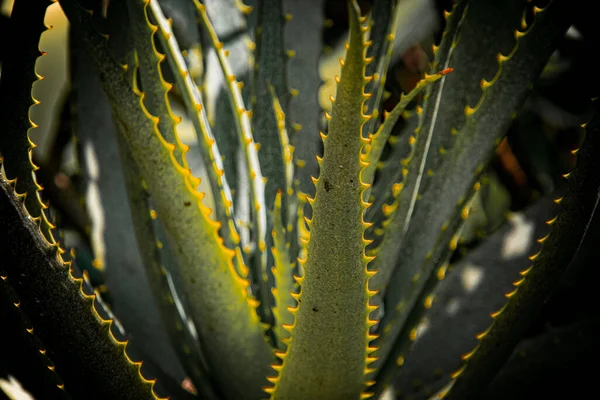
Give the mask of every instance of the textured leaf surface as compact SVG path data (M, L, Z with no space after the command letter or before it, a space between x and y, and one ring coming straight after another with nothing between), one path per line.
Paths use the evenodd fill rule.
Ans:
M279 102L283 113L287 114L289 98L286 69L287 57L284 51L283 31L284 19L281 0L259 0L255 11L258 15L258 24L256 30L256 43L255 66L252 97L252 130L255 140L261 146L258 154L264 176L267 180L265 187L265 201L270 211L275 201L275 195L279 189L287 192L285 170L283 163L283 148L279 135L279 129L276 115L273 111L273 104L270 87L272 87ZM283 199L284 208L287 202ZM284 224L288 218L284 217Z
M541 247L539 252L530 257L532 265L521 272L521 278L514 283L515 289L506 295L509 300L501 309L492 314L493 322L490 328L476 336L481 341L473 351L463 356L465 365L452 375L454 379L448 395L440 394L439 398L458 399L474 399L483 386L483 382L488 382L508 358L523 332L527 328L557 284L583 240L591 219L600 198L600 177L597 173L599 167L598 156L600 149L600 119L597 110L595 117L589 124L586 137L581 148L577 153L577 163L573 171L568 175L569 187L566 195L556 201L561 207L558 216L547 222L553 228L548 235L540 239ZM550 7L557 7L543 12L564 12L555 1Z
M527 257L539 246L534 239L544 236L548 231L547 221L556 214L557 205L549 199L542 199L536 204L523 212L511 214L506 224L471 252L458 265L451 265L446 276L434 293L433 304L423 321L423 327L417 337L414 347L406 357L403 366L389 366L396 370L389 375L399 375L393 381L395 392L403 399L410 396L417 400L423 400L449 382L451 373L460 367L461 361L460 356L470 350L477 342L475 335L485 329L489 324L489 314L503 305L506 301L504 294L508 292L523 266L527 263Z
M181 119L173 114L168 96L172 86L163 79L162 64L166 56L157 50L158 35L158 27L150 22L148 15L149 1L141 0L127 0L127 7L130 19L130 33L132 37L138 64L139 77L144 96L144 104L151 115L159 117L158 128L166 142L175 145L174 155L178 162L183 165L184 149L176 134L176 127Z
M104 39L91 30L86 20L86 12L68 0L63 2L63 7L73 26L87 41L89 53L101 72L101 76L111 76L102 82L116 116L126 129L126 141L156 204L157 212L167 231L169 242L182 277L182 289L188 297L191 315L197 323L200 340L206 344L207 358L216 381L226 395L240 399L260 396L260 387L264 378L269 372L269 365L273 357L272 352L264 337L264 331L258 320L255 302L248 295L248 281L239 277L234 266L234 258L240 260L241 254L223 246L223 240L218 233L219 224L209 218L210 211L201 202L203 196L196 191L199 181L191 175L189 170L177 163L173 156L173 146L166 143L157 129L157 121L149 115L143 107L140 96L126 79L121 66L113 62L106 52Z
M290 87L298 91L297 95L290 99L289 117L297 131L291 138L297 160L302 160L303 167L295 170L296 179L298 179L299 189L304 193L314 195L314 186L310 177L318 177L319 171L316 156L322 154L322 143L319 137L318 121L321 114L321 109L318 103L318 90L321 84L317 66L322 50L322 30L324 23L324 0L315 0L300 2L296 0L284 0L284 11L292 16L292 20L286 22L284 31L286 48L294 52L295 56L288 61L288 77Z
M38 103L32 96L32 85L40 78L35 71L36 60L43 54L38 48L41 34L45 30L44 21L46 9L50 4L50 0L17 0L14 5L9 23L9 36L20 40L8 40L10 56L4 59L2 65L2 79L0 79L0 118L3 122L3 130L0 136L0 153L4 158L4 167L9 178L18 178L17 193L28 193L25 204L31 216L35 218L41 217L42 221L40 226L44 235L49 242L54 242L51 232L52 225L48 222L46 214L42 211L47 207L41 202L38 191L42 188L37 183L34 172L36 168L31 158L31 152L35 146L29 139L29 130L36 126L29 118L30 107Z
M142 378L139 371L141 363L131 363L125 352L126 343L117 342L110 331L111 321L102 320L96 311L94 303L96 297L86 295L83 291L83 280L74 278L70 270L70 265L62 263L59 246L48 244L40 234L39 229L28 216L14 190L4 178L0 176L0 254L3 260L2 268L20 301L20 308L29 318L37 335L47 348L47 355L55 362L56 370L63 380L66 389L74 398L86 398L90 393L107 398L152 399L157 397L153 394L153 382Z
M223 162L210 127L201 94L191 76L174 35L156 0L142 1L145 15L138 15L138 19L147 18L149 14L157 21L158 26L151 26L151 31L155 30L159 32L157 36L165 50L171 68L175 72L175 81L180 89L187 109L198 138L199 146L211 189L213 202L215 210L213 218L220 222L221 234L225 241L226 247L233 248L239 243L240 239L233 220L233 206L232 197L227 178L224 174ZM184 154L190 149L180 142L173 130L177 122L171 111L168 101L168 92L170 87L155 70L151 79L155 81L154 86L148 89L160 91L150 95L150 105L154 105L159 114L150 114L158 118L159 130L166 140L173 140L178 143L174 148L174 155L182 167L187 168L187 160ZM147 52L154 52L155 48L152 41L152 36L148 37L147 30L145 40L139 38L147 47L151 45ZM149 60L148 64L159 63L162 56L155 54L154 61ZM176 157L180 152L184 152L181 157ZM164 99L158 99L159 95L163 95ZM238 266L238 272L244 269ZM138 8L143 6L139 3Z
M148 206L149 194L144 190L138 168L125 143L121 143L120 148L128 197L139 250L142 257L149 286L154 296L154 300L160 311L164 327L179 359L195 386L197 391L206 399L213 400L217 398L205 367L201 348L187 326L185 321L179 312L169 284L168 272L161 262L164 257L161 257L160 250L164 245L157 240L151 212Z
M370 15L369 21L371 25L369 39L372 43L367 52L368 57L373 57L374 61L367 66L366 71L366 76L373 76L372 81L367 84L366 91L372 95L366 102L366 113L374 115L364 126L363 136L368 137L369 134L373 134L378 127L377 123L379 119L381 103L383 98L387 74L393 51L393 46L395 38L394 34L396 21L396 13L398 0L380 0L374 2Z
M443 154L440 166L430 173L425 168L425 162L430 158L420 157L417 165L409 162L407 182L411 176L409 171L417 169L420 175L413 178L427 180L418 193L414 190L408 198L404 197L406 186L400 193L400 205L403 211L409 207L406 217L410 217L410 226L403 225L406 235L398 254L398 264L391 277L385 301L389 311L382 320L384 333L377 342L381 346L380 355L385 355L398 328L402 326L405 332L413 328L403 324L417 297L412 297L421 292L437 266L444 262L455 248L458 240L457 231L468 214L470 199L479 187L477 181L492 154L493 149L505 132L524 101L530 85L539 74L566 29L565 21L545 19L542 12L535 16L534 22L525 27L521 24L524 8L519 0L510 6L503 2L502 6L480 1L469 2L454 53L462 46L479 48L486 37L479 32L489 29L491 21L502 20L502 26L498 28L496 44L501 46L502 55L489 56L497 63L494 75L481 82L480 97L473 109L468 105L463 109L449 111L448 119L457 118L453 113L464 115L464 124L453 136L456 143ZM427 115L427 107L433 107L436 111L438 105L450 101L452 97L444 98L444 79L453 78L454 72L441 79L441 83L432 88L439 91L426 107L423 115ZM434 146L433 138L441 127L437 126L435 135L430 130L419 132L415 150L418 155L422 141L432 140L429 154L441 155ZM448 62L458 71L460 59L451 57ZM498 18L499 12L508 12L507 18ZM437 120L443 120L445 115L435 114ZM468 65L472 65L473 61L467 57ZM518 30L526 28L525 33ZM439 135L445 135L443 130Z
M82 191L85 197L85 204L93 223L90 231L95 259L94 265L100 268L103 272L112 310L133 339L131 343L144 353L146 359L162 366L176 379L183 380L184 372L162 327L159 311L153 303L152 295L144 269L144 262L137 246L131 211L127 198L124 173L117 143L117 135L110 104L104 93L93 62L89 58L80 37L74 33L71 37L71 69L75 98L74 106L76 111L75 134L77 138L78 160L81 167L82 181ZM81 254L76 253L76 260L80 264Z
M294 264L290 258L289 249L289 245L286 241L286 230L282 223L282 210L281 203L282 193L278 192L275 201L275 205L273 211L273 228L272 232L273 242L272 252L274 260L274 264L272 271L275 281L275 285L272 291L275 301L273 312L275 319L275 333L280 341L289 337L289 332L283 326L284 324L290 326L294 323L294 318L289 309L297 306L297 302L292 295L298 292L298 286L293 277L293 272Z
M0 376L4 378L9 375L15 377L35 397L53 399L69 399L68 393L64 391L64 384L55 371L54 365L46 354L46 349L36 336L35 331L20 308L20 302L9 283L7 278L0 270L0 320L4 326L0 330L0 342L2 346L0 350Z
M375 133L372 133L371 141L369 145L365 158L369 165L365 168L365 172L363 178L364 182L372 185L375 174L377 163L380 161L385 145L388 141L395 125L405 111L408 104L414 100L416 96L430 84L440 79L446 74L452 71L448 69L432 75L426 75L425 78L418 83L415 88L405 95L402 95L398 103L387 116L384 122L380 126ZM365 195L368 198L369 190Z
M266 245L267 219L265 199L265 184L257 152L257 146L252 135L250 118L251 112L247 110L242 95L241 90L234 75L226 54L220 41L208 16L206 7L197 0L193 0L200 18L201 25L209 38L211 45L216 53L220 65L225 78L228 89L227 93L229 98L231 108L235 110L234 121L238 139L243 155L249 186L250 209L252 217L252 224L255 247L253 251L254 261L251 265L253 276L257 285L255 292L262 305L258 310L263 321L268 323L272 322L270 303L270 295L267 266L267 249Z
M367 204L360 198L366 186L361 182L361 173L365 166L359 159L366 140L362 138L361 129L367 118L362 112L365 96L364 92L365 48L362 23L365 19L359 17L360 10L355 2L350 5L350 31L349 44L333 108L328 134L324 139L324 156L320 162L321 172L316 184L316 197L310 200L314 215L309 223L310 237L308 241L306 258L300 261L305 273L300 282L301 290L298 307L293 311L295 318L294 325L290 328L292 339L284 356L279 376L273 379L275 387L268 389L274 399L359 399L364 388L365 371L369 362L369 341L373 338L367 334L371 324L369 300L372 295L367 286L368 279L374 273L367 271L368 259L364 253L366 242L363 236L366 225L363 221L363 214Z

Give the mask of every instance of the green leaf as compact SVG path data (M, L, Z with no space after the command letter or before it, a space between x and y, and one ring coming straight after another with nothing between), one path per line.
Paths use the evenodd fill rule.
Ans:
M289 98L286 69L287 57L284 51L283 34L284 19L281 0L259 0L256 9L258 16L256 31L256 55L252 97L252 130L255 140L261 146L258 154L263 174L267 180L265 186L265 201L268 206L268 211L272 211L272 206L275 202L275 195L279 189L286 193L288 188L283 161L283 146L279 137L279 130L277 117L273 110L273 103L270 91L271 86L283 112L287 114ZM283 206L286 211L287 200L283 198ZM287 216L283 215L284 226L287 225Z
M294 321L294 317L290 310L297 306L297 301L292 296L298 292L298 286L293 277L293 272L294 264L290 258L289 249L289 244L286 240L286 230L282 223L282 192L279 191L275 199L275 203L273 211L273 221L274 221L272 234L273 240L273 246L271 250L274 258L274 264L272 271L274 278L275 284L272 291L275 301L275 305L273 309L273 314L275 318L274 330L282 349L289 339L290 334L282 325L292 326Z
M217 396L208 377L208 373L203 363L203 356L201 348L189 331L184 320L177 309L176 303L169 284L168 272L161 262L160 248L164 245L157 240L154 230L153 221L153 214L148 206L149 194L144 190L138 168L125 143L121 143L119 147L121 151L121 158L129 202L139 250L142 257L148 282L160 311L164 326L179 359L197 390L205 399L216 400Z
M205 95L205 101L216 142L222 156L223 167L234 198L234 207L236 224L241 237L242 248L249 248L251 242L250 233L250 203L246 172L236 130L235 119L238 111L231 108L226 81L219 63L209 62L215 55L210 44L210 39L203 35L203 45L206 69L202 85ZM253 53L253 43L250 38L251 29L247 25L247 15L250 7L240 6L241 2L233 0L205 0L206 9L218 37L223 44L223 49L226 53L233 73L241 86L242 94L245 104L250 104L251 78L251 68ZM190 5L196 10L191 1ZM199 32L203 31L197 28Z
M132 37L138 62L138 68L141 85L144 95L144 104L150 114L159 118L158 123L158 128L166 142L175 145L174 156L179 164L185 165L184 156L185 148L176 135L176 127L182 118L173 115L169 99L169 93L172 87L163 77L162 64L166 56L158 51L156 44L158 27L150 22L147 11L150 2L146 0L126 0L130 23L129 31Z
M159 310L153 302L152 294L145 274L144 263L136 242L135 229L127 196L124 173L117 143L117 134L110 104L102 88L94 63L88 56L82 38L75 32L71 32L70 42L71 62L71 79L75 93L75 135L77 139L77 156L82 178L81 192L85 195L86 208L93 221L90 232L94 258L94 263L83 259L86 255L78 249L75 259L80 269L83 261L96 267L102 272L108 292L104 299L109 301L112 310L133 340L133 344L144 354L144 359L164 367L174 379L184 379L184 372L162 327Z
M234 251L225 247L218 233L219 224L210 218L210 211L202 203L203 195L195 190L199 182L189 171L178 164L173 157L173 146L166 143L157 128L157 121L145 110L138 88L126 80L122 67L111 60L107 53L104 38L95 33L87 22L87 13L70 0L63 0L62 5L74 28L87 41L89 53L101 72L101 76L111 76L102 82L116 117L125 127L126 141L155 202L158 215L164 225L182 280L181 288L190 303L190 314L197 323L198 335L206 350L208 362L216 383L226 396L242 399L260 397L260 387L269 371L274 357L256 313L256 302L248 293L248 281L238 276L234 262L241 263L241 250Z
M530 267L522 271L520 279L514 283L514 290L506 294L508 301L501 309L492 314L493 322L489 328L477 336L480 341L473 351L463 356L464 366L453 374L449 393L443 391L437 398L460 399L468 399L475 398L483 387L483 382L489 382L508 358L519 339L535 317L548 297L556 287L585 236L591 219L600 199L600 177L597 172L599 167L598 156L600 149L600 116L596 103L596 114L587 128L587 133L581 148L577 153L577 163L573 171L566 175L569 182L568 190L565 196L556 200L561 207L557 217L547 222L552 228L548 235L538 240L541 244L541 250L529 258L532 262ZM563 17L565 12L560 3L555 1L544 9L537 11L536 21L556 24L556 19Z
M398 262L390 280L385 299L387 312L382 321L383 333L378 340L381 362L385 358L400 329L409 330L413 328L404 325L404 321L418 298L424 297L423 288L436 269L449 257L456 247L462 222L468 216L470 199L480 186L477 182L495 147L505 133L524 101L530 86L540 73L566 28L566 22L561 20L549 22L543 18L527 26L525 32L520 32L524 27L521 23L524 8L519 0L510 6L504 2L502 7L478 0L470 3L466 9L463 25L446 65L453 67L455 72L474 63L470 57L473 48L485 47L487 32L495 21L501 21L500 26L495 28L495 41L507 55L496 55L493 45L488 43L486 51L496 64L496 72L490 77L491 81L483 81L475 108L451 109L441 114L441 105L451 100L455 94L447 91L443 80L455 79L455 73L449 74L432 90L439 90L435 97L428 98L434 103L425 106L424 115L428 115L431 108L436 121L464 119L464 124L454 135L452 130L433 133L433 124L417 137L415 154L423 155L409 161L406 184L413 183L409 192L405 186L400 192L399 204L404 215L392 222L404 227L400 231L390 228L390 232L406 233L398 253L383 245L378 260L394 263L394 257L382 255L393 253ZM455 142L443 155L440 166L434 171L425 169L430 154L440 155L434 144L436 136L447 137L447 133L454 137L451 141ZM419 191L415 185L415 180L425 182ZM500 18L498 12L506 12L508 16ZM458 56L462 54L467 55L466 59ZM426 153L427 146L433 150ZM447 46L447 40L441 47ZM456 117L457 111L462 117Z
M366 186L360 179L365 166L359 158L366 139L362 139L361 130L367 118L362 112L365 99L364 87L365 83L366 47L364 40L363 18L355 1L349 4L350 18L350 30L349 43L333 108L328 134L324 139L324 156L320 162L321 172L316 182L316 196L310 200L314 218L309 222L310 236L308 241L306 258L299 261L305 274L300 280L301 290L298 307L294 311L295 323L290 329L292 337L285 354L281 355L283 362L278 376L272 379L275 387L265 389L275 399L304 399L308 398L347 399L360 399L365 385L365 375L371 360L369 343L373 338L368 331L374 322L368 317L372 310L369 300L373 294L367 287L368 279L375 273L367 270L369 259L365 254L366 241L363 236L367 225L363 220L363 214L367 206L361 199Z
M223 49L223 45L218 38L206 11L206 7L197 0L193 0L199 14L202 27L210 38L210 42L216 54L227 84L231 108L237 112L234 118L239 143L242 151L250 189L250 202L252 217L253 234L255 238L255 248L252 249L257 260L256 265L252 265L254 276L261 277L258 281L257 296L264 305L259 309L265 313L264 318L265 322L270 322L270 309L267 305L270 295L267 270L267 258L266 237L267 223L265 197L265 184L260 165L257 152L257 146L252 135L250 116L251 112L246 109L238 82L233 74L225 53Z
M373 42L367 51L367 57L373 57L374 61L367 66L366 71L366 76L373 76L373 79L366 85L366 91L372 95L366 102L366 115L374 115L364 126L363 136L367 137L375 132L378 127L378 121L380 113L380 109L383 98L388 69L393 53L393 47L395 38L396 12L400 7L398 6L399 0L380 0L374 2L369 19L371 25L369 41Z
M296 198L288 195L292 189L291 183L287 178L286 163L284 159L284 149L287 150L287 145L282 142L280 135L281 128L285 131L286 116L290 97L287 82L286 66L287 57L284 51L284 38L283 34L284 20L281 0L259 0L255 9L257 21L255 32L256 47L251 97L252 105L252 133L256 142L259 146L258 157L263 175L265 179L265 202L267 209L267 230L271 231L273 227L272 212L276 194L280 189L286 195L282 199L283 217L283 225L287 227L288 215L288 206ZM270 297L270 291L263 290L273 285L268 282L259 286L261 298L262 308L271 306L273 301ZM273 325L273 317L268 310L263 310L263 319ZM281 116L274 112L273 96L277 101ZM267 255L267 265L273 265L273 258L270 251ZM266 236L265 241L268 248L272 247L272 237ZM256 282L269 276L255 276ZM252 268L256 272L260 272L261 268ZM280 119L284 125L280 128Z
M57 374L44 346L36 336L35 330L21 310L20 302L3 271L0 271L0 320L4 326L0 331L0 341L3 345L0 354L0 377L13 376L36 398L69 399L69 395L65 392L63 382Z
M35 72L36 61L43 53L37 48L42 32L46 30L44 19L47 7L52 3L48 0L16 0L11 15L8 36L20 40L8 40L10 57L3 58L0 85L0 118L3 122L3 131L0 135L0 155L4 157L4 168L10 178L17 178L17 193L26 193L25 206L32 217L41 219L40 227L44 236L50 243L55 243L51 231L53 227L44 211L48 207L39 199L41 188L37 182L34 171L38 168L33 164L31 153L36 146L29 138L29 130L36 127L35 123L29 119L29 109L39 103L32 97L32 85L41 78Z
M402 172L402 168L398 168L398 163L403 166L408 162L413 146L407 138L408 136L413 135L419 124L419 115L414 111L405 111L402 116L403 120L403 124L397 123L392 129L392 134L388 140L384 148L383 158L377 163L371 195L369 200L372 204L367 211L367 219L375 223L374 228L380 228L381 222L391 215L391 208L388 210L386 205L393 205L400 189L403 177Z
M393 385L396 393L425 397L427 392L433 393L449 382L449 374L461 366L460 356L472 348L476 343L475 335L488 326L489 314L505 303L504 293L508 291L531 252L538 246L535 239L548 232L548 228L545 222L556 213L556 204L545 198L527 210L510 215L506 224L469 253L458 264L449 266L444 278L428 300L429 309L421 322L419 314L412 325L418 333L413 349L406 351L410 344L410 337L396 342L396 348L383 366L376 379L376 384L372 390L377 394L382 392L388 384ZM422 382L421 390L414 387L413 382ZM402 356L402 365L398 365L398 358Z
M406 95L402 95L398 103L386 117L384 121L373 135L371 133L371 141L366 151L365 157L365 161L369 163L365 170L363 177L363 181L372 186L377 164L380 161L385 145L388 141L395 125L405 111L407 106L414 100L416 96L420 93L430 84L442 78L443 76L452 71L452 69L447 69L432 75L427 75ZM365 192L366 201L370 196L370 190Z
M74 278L69 264L63 263L60 246L48 244L39 232L39 228L31 219L22 205L22 197L16 196L14 188L0 175L0 256L3 260L4 275L11 284L20 301L20 308L30 320L37 336L47 348L47 354L55 364L57 373L63 380L67 391L75 398L85 398L91 393L104 398L156 399L153 390L154 381L145 380L140 374L141 363L133 363L125 353L126 343L118 342L111 333L112 321L103 320L96 311L95 296L85 294L83 290L83 280Z
M167 59L175 73L175 80L180 89L197 135L202 158L205 164L207 174L213 196L212 196L215 212L214 219L220 222L221 235L225 241L225 245L233 249L241 242L233 218L233 201L227 178L224 174L224 169L222 159L209 125L201 94L191 77L169 24L155 0L137 0L142 1L146 20L149 14L157 21L157 26L150 29L159 31L159 38L168 55ZM158 110L167 114L150 115L159 116L159 129L164 139L174 138L178 142L174 150L183 152L180 164L184 169L188 167L185 155L188 148L177 139L172 122L168 122L161 127L160 122L165 119L173 121L173 117L168 102L168 93L164 93L164 101ZM156 79L155 88L151 87L148 89L168 92L169 86L156 71L152 79ZM242 273L244 267L236 265L237 272ZM152 35L147 33L146 41L152 41ZM160 62L160 57L156 55L155 62ZM154 98L155 102L159 100Z
M318 72L318 62L322 52L322 33L324 22L324 14L325 0L298 1L294 0L284 0L284 10L293 18L285 23L284 34L286 47L296 54L288 61L288 81L294 95L290 98L289 109L289 116L295 133L290 135L295 150L295 157L296 161L295 178L298 182L299 191L314 196L314 185L310 178L319 176L319 167L315 156L322 154L322 143L319 137L319 117L323 114L318 102L318 92L322 82ZM297 246L292 243L293 248Z

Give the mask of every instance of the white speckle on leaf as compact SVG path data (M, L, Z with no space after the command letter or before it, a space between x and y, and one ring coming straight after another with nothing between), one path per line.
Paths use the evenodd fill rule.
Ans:
M534 228L533 222L526 220L523 214L512 214L509 218L509 222L512 226L512 230L510 232L505 238L502 248L502 259L506 260L519 257L525 255L529 250L533 236Z
M460 303L458 299L457 298L453 298L448 301L448 302L446 306L446 311L450 317L451 316L456 315L460 308Z
M465 290L469 293L475 291L481 282L483 278L484 273L482 268L474 265L468 265L463 269L461 276L462 283Z

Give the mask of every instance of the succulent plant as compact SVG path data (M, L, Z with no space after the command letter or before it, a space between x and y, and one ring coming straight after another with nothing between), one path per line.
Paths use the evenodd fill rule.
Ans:
M0 316L2 323L0 365L37 398L152 399L167 394L175 398L192 398L165 369L182 367L196 396L207 399L379 399L411 360L409 355L440 282L454 270L451 262L492 157L572 21L572 7L564 0L456 0L444 14L443 31L432 51L428 69L390 108L383 104L390 94L391 67L411 44L401 32L414 2L387 0L347 3L348 19L344 53L330 98L331 104L318 104L317 58L322 42L314 43L311 28L322 16L323 1L291 2L301 17L291 38L284 35L291 16L283 12L282 0L258 0L247 5L231 0L128 0L118 1L58 0L71 28L72 91L77 97L67 130L76 133L77 158L85 179L78 190L90 211L102 185L103 212L112 220L108 239L124 247L99 246L90 230L104 228L71 220L93 256L70 250L69 239L59 231L64 196L46 205L40 181L45 169L36 167L30 108L46 106L32 99L32 85L41 78L35 71L48 0L15 0L8 31L15 38L2 62L0 85L0 160ZM534 254L520 268L504 306L491 312L486 329L434 398L476 399L501 369L559 281L583 239L597 203L600 184L597 156L600 147L596 117L590 119L573 171L565 175L567 191L554 202L559 209ZM137 332L136 323L125 321L125 333L103 298L112 299L92 274L102 274L103 268L123 269L116 285L136 301L139 314L160 310L153 326L169 340L153 355L152 331L133 335L132 341L155 366L156 382L130 358L127 331ZM127 279L129 261L143 266L144 280ZM183 120L196 136L182 138ZM153 297L141 301L148 288Z

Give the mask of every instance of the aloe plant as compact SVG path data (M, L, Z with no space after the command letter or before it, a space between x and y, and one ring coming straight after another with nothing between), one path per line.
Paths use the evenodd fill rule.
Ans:
M111 205L105 212L117 228L111 241L131 243L129 248L105 255L110 269L138 256L152 299L139 310L157 308L161 316L154 322L168 339L169 359L184 369L200 399L368 399L382 396L410 361L408 355L419 334L419 325L433 304L438 283L454 271L450 262L495 150L523 106L529 92L572 22L567 1L457 0L444 15L444 30L433 51L428 73L390 109L384 109L390 65L410 43L399 41L408 10L403 0L375 0L367 13L355 0L348 1L348 30L335 87L320 123L315 64L305 62L320 52L318 44L284 34L292 16L283 13L282 0L259 0L251 6L231 1L107 1L59 0L72 32L74 91L79 91L77 126L79 161L89 175L109 174L115 193L103 192ZM3 60L0 87L1 134L0 215L0 312L4 343L12 343L0 357L10 373L38 398L82 398L151 399L166 391L176 398L191 398L166 374L159 394L155 383L128 354L127 342L92 278L84 256L65 250L43 194L32 152L30 107L43 107L32 96L47 1L15 0L9 30L22 41L12 44L10 57ZM566 175L568 191L555 202L559 209L538 251L523 264L503 307L493 312L474 349L463 355L464 365L449 376L450 382L435 398L475 399L499 371L557 284L583 239L599 194L597 119L591 119L573 171ZM193 128L192 148L180 136L183 119ZM322 1L306 2L309 12L322 11ZM242 37L242 46L227 41L227 35ZM138 281L125 281L129 292L138 290Z

